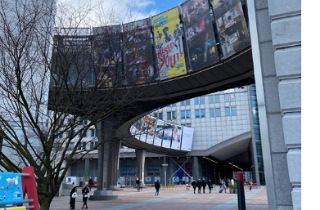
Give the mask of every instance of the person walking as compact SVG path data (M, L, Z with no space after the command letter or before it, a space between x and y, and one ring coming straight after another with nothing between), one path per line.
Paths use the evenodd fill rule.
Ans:
M157 180L154 185L155 187L155 191L156 189L155 195L158 196L159 194L160 187L160 183L159 180Z
M193 180L191 184L193 188L194 192L195 195L197 184L195 180Z
M205 180L205 179L204 177L201 183L203 191L204 194L205 192L206 186L207 184Z
M140 180L137 176L136 178L136 181L137 191L140 191Z
M69 205L70 203L70 209L75 209L75 202L77 195L77 186L75 186L75 188L74 186L70 192L70 200Z
M208 186L209 192L210 194L213 187L211 180L208 180L207 184Z
M88 208L87 201L89 197L89 193L90 191L88 187L88 185L85 185L82 189L83 200L83 204L82 209L84 209L84 206L87 210Z
M198 193L201 194L201 191L202 183L200 179L200 177L197 182Z
M88 182L90 192L91 190L91 189L93 186L93 180L91 176Z

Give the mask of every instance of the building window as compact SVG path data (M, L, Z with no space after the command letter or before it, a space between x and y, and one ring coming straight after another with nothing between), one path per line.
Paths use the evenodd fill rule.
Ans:
M202 97L198 97L194 98L194 104L196 105L205 104L205 97L201 96Z
M159 119L163 120L163 113L161 112L159 113L153 113L154 117L155 117Z
M168 105L171 107L176 107L176 103L172 104Z
M95 137L95 129L90 129L90 137Z
M190 105L190 99L182 101L180 103L181 106L185 106Z
M181 126L188 127L192 127L191 123L185 123L180 125L183 125Z
M87 143L86 142L82 142L82 150L86 150L86 147Z
M205 109L195 109L195 117L198 118L204 118L205 116Z
M225 102L234 102L235 100L235 94L225 94Z
M190 119L191 115L191 111L189 110L181 110L180 115L181 115L181 119Z
M176 112L177 111L173 111L171 112L167 112L167 120L176 120L177 117Z
M220 101L220 95L216 94L214 95L209 95L209 102L210 104L219 103Z
M217 117L221 117L221 109L219 108L211 108L210 111L210 117L213 118Z
M236 116L236 108L234 107L225 107L225 116Z

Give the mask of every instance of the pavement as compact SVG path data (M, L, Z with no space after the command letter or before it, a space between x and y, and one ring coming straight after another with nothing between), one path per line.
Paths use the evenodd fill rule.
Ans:
M161 187L159 196L155 196L155 189L152 187L143 188L140 192L131 187L125 188L121 191L113 191L113 195L118 195L118 198L113 200L88 200L88 209L97 210L172 210L170 209L179 210L238 210L237 194L230 194L227 190L227 193L218 193L219 188L217 185L210 194L209 192L198 194L199 193L194 194L192 188L187 188L184 186L178 186L165 189L162 185ZM246 188L245 191L245 202L246 210L269 210L268 205L266 186L260 186L259 188L250 190ZM54 197L50 210L69 210L69 196ZM75 209L81 209L82 205L82 195L80 195L80 190L78 190L78 197L76 201ZM93 194L93 189L90 193Z

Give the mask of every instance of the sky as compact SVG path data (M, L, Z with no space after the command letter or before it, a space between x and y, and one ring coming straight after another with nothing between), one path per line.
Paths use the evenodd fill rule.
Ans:
M88 20L92 25L90 26L97 26L98 23L94 23L93 19L98 21L100 25L110 25L131 22L131 21L143 19L152 16L156 15L175 7L186 1L184 0L76 0L78 1L70 0L57 0L58 8L58 15L59 13L59 4L64 4L68 6L64 7L68 10L72 8L75 12L78 7L86 8L84 5L98 5L94 12L90 12L90 20ZM82 10L77 11L84 11L84 9L80 9ZM70 12L65 13L70 15ZM100 18L102 20L96 20Z

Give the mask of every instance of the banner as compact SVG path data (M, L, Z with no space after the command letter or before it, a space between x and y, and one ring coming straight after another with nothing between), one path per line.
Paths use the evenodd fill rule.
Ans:
M203 68L213 64L219 62L219 56L216 45L216 41L212 21L213 21L209 13L209 5L208 1L204 0L189 0L182 4L181 3L182 15L182 19L184 27L185 34L189 61L190 67L189 71L193 71L203 69Z
M182 137L181 150L186 151L191 151L192 149L193 138L194 128L188 127L183 127Z
M123 25L123 38L124 56L124 60L126 76L126 80L128 85L141 84L153 82L155 77L155 72L153 59L154 55L152 47L151 32L151 20L149 19L145 19L129 23Z
M179 11L177 7L168 11L152 17L152 23L154 38L154 44L156 53L157 67L157 80L162 80L179 76L187 74L187 71L185 61L185 57L183 49L182 32L180 26Z
M119 24L114 26L107 26L103 27L93 28L93 49L94 69L96 77L96 84L98 88L115 87L116 83L120 83L122 63L121 56L121 28Z
M23 202L23 197L22 184L21 175L20 173L4 172L0 174L0 187L1 185L0 192L0 206L6 205L9 204L22 204Z
M213 11L218 32L219 36L219 41L222 51L224 59L246 48L251 45L250 37L246 22L242 8L241 1L239 0L230 0L226 1L210 0L213 7Z

